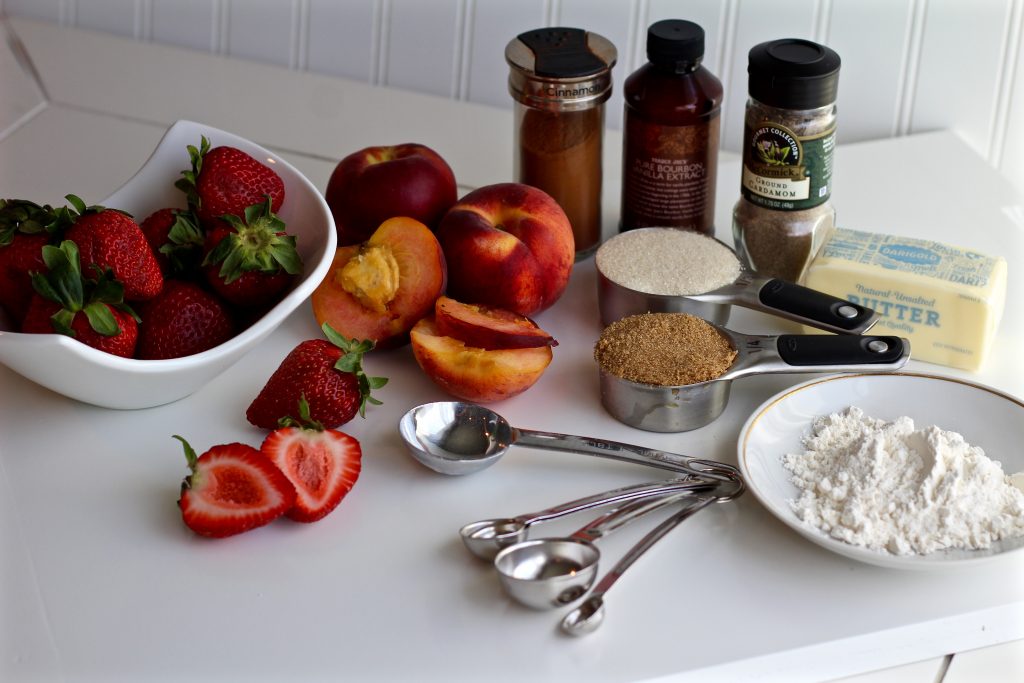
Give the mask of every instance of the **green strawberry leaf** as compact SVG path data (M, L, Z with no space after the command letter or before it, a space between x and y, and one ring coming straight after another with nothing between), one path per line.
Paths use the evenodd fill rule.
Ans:
M95 301L86 305L83 309L92 329L99 334L110 337L120 334L122 330L109 306L99 301Z
M194 477L198 472L198 457L195 451L187 441L182 437L178 435L174 435L171 437L178 440L182 443L188 466L192 472ZM183 488L192 486L192 476L183 482Z
M61 309L50 317L51 323L54 329L58 333L75 338L77 335L71 326L75 313L66 309Z

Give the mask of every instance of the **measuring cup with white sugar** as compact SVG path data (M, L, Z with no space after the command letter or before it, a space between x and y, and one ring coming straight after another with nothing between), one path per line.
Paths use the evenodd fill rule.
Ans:
M718 325L726 324L734 304L835 333L863 334L876 322L878 315L873 310L821 292L779 279L762 277L745 268L732 249L717 239L699 233L671 228L652 227L632 230L616 235L600 246L595 257L598 280L598 299L602 324L606 325L630 315L649 312L688 313Z

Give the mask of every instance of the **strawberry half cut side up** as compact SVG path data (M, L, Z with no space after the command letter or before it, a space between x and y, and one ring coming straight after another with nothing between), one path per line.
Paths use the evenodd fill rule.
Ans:
M349 421L358 413L365 418L366 404L381 405L380 401L372 396L371 392L386 385L388 378L367 376L362 367L362 356L375 346L371 340L348 339L326 324L321 327L328 339L304 340L288 354L247 409L246 416L249 422L258 427L272 430L278 427L280 417L291 413L303 397L309 402L311 418L331 430Z
M295 504L296 492L288 478L258 450L245 444L235 443L213 446L199 457L184 437L173 435L182 443L191 473L182 481L179 503L184 524L198 534L210 537L226 537L265 525L282 515Z
M299 402L299 418L285 417L279 420L281 427L270 433L261 446L261 452L279 468L295 487L297 495L295 505L285 514L293 520L306 523L318 521L335 509L354 485L361 471L361 446L354 437L337 430L325 430L322 424L311 418L309 405L303 396Z
M99 274L96 279L84 278L81 272L78 249L74 242L65 239L58 247L47 245L42 247L42 257L48 271L32 273L32 283L37 295L30 305L22 326L23 331L34 333L57 333L67 335L96 348L117 355L129 357L133 354L137 340L139 319L132 309L123 302L123 286L111 277L111 271L92 266Z

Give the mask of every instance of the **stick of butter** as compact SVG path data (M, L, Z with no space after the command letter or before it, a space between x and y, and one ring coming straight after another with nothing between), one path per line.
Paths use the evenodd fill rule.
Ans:
M974 371L981 367L998 327L1005 301L1007 266L1005 259L937 242L838 228L810 266L804 285L873 309L881 316L870 333L898 335L910 339L912 358Z

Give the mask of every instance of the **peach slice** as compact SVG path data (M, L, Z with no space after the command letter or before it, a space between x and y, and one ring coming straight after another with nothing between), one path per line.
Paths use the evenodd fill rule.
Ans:
M336 252L329 272L311 296L312 308L318 324L328 323L344 336L376 341L377 348L392 348L407 343L409 331L417 321L430 313L438 296L444 291L447 275L444 256L439 243L427 226L411 218L399 217L385 220L365 243L358 245L341 247Z
M440 334L458 339L470 346L487 349L510 349L546 346L556 346L557 342L533 321L526 317L512 312L487 306L461 303L446 296L438 297L435 306L435 318L436 326Z
M421 319L410 332L414 356L422 369L435 383L447 392L461 399L479 403L495 402L517 395L532 386L540 377L551 362L553 354L550 346L526 348L491 350L469 346L458 339L440 334L433 317Z

